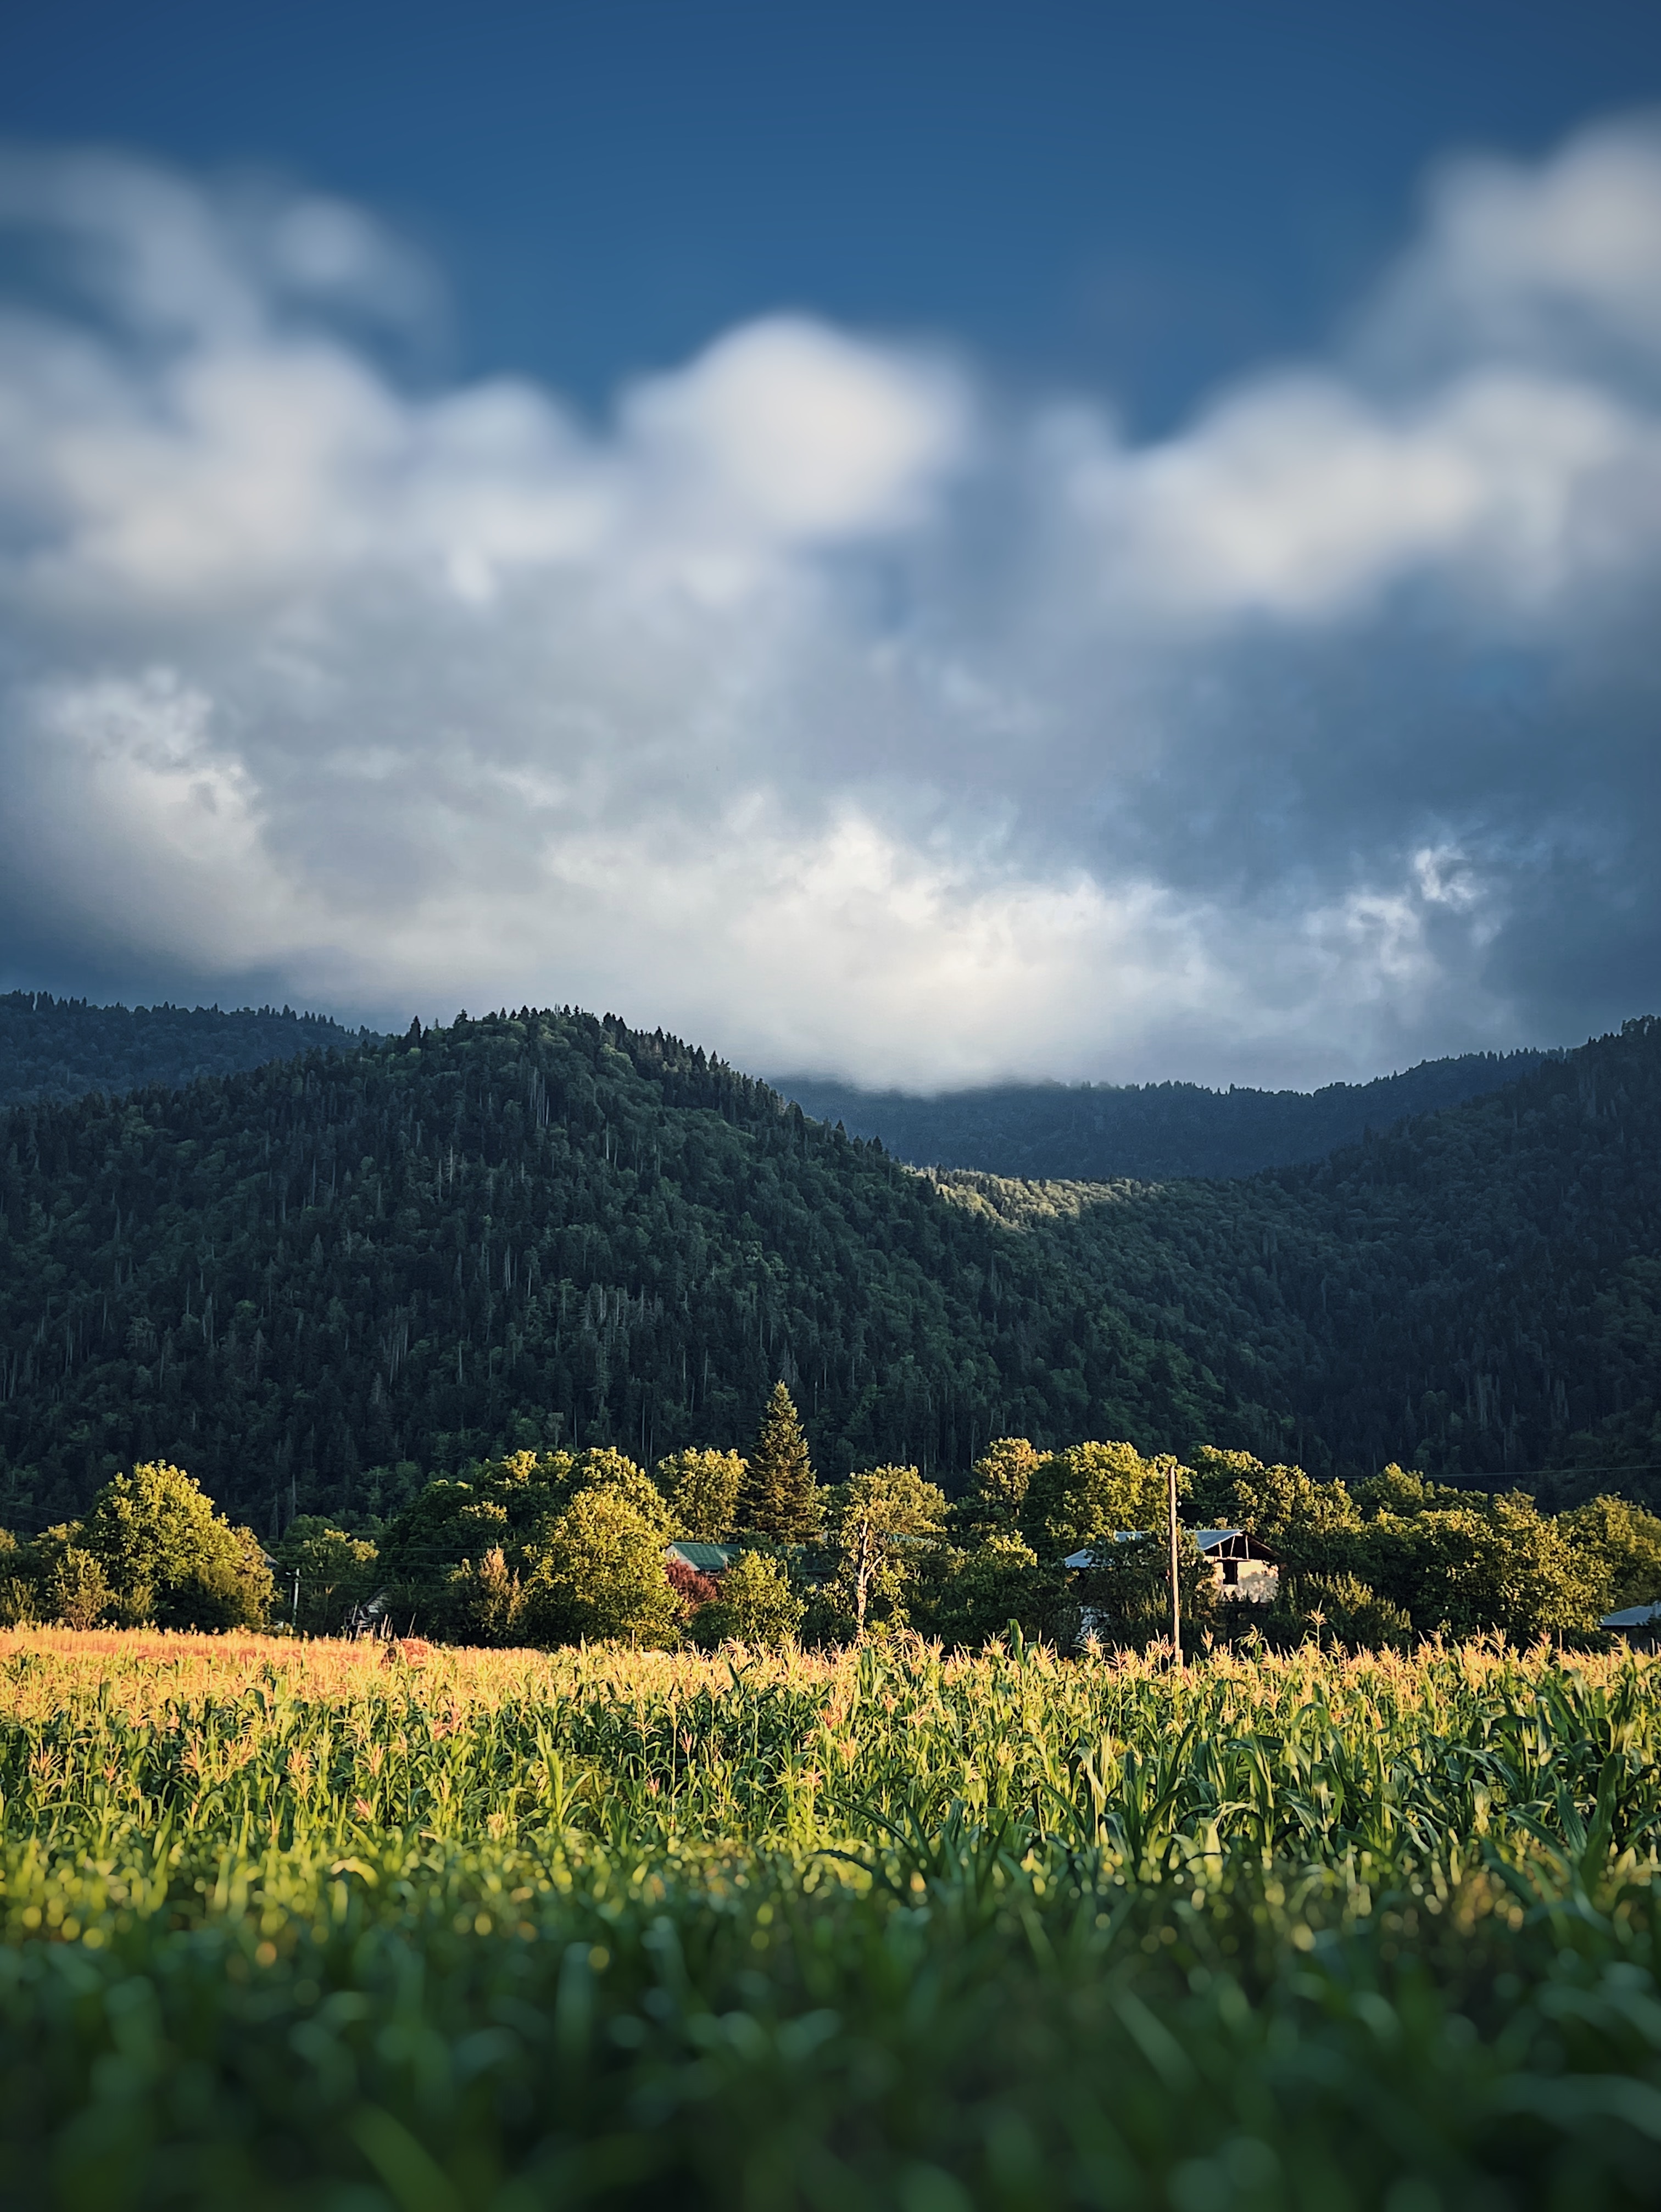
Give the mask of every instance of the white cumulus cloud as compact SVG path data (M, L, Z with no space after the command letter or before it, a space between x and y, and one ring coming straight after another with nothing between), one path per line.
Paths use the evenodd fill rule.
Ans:
M370 213L315 194L222 186L113 155L14 154L0 161L0 221L30 246L0 318L0 901L12 980L131 993L276 994L378 1019L528 1000L575 1000L678 1029L749 1063L924 1085L1012 1073L1316 1081L1467 1046L1572 1036L1650 1003L1661 921L1646 857L1658 828L1652 605L1661 547L1661 131L1642 118L1593 127L1537 166L1468 161L1441 173L1418 236L1329 354L1243 381L1159 441L1127 441L1104 393L1014 399L965 359L789 315L722 331L692 361L626 385L599 422L529 379L417 389L389 368L375 334L431 313L434 277Z

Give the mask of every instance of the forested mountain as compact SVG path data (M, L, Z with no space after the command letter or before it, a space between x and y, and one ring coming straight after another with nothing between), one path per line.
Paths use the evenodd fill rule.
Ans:
M393 1504L428 1473L508 1447L614 1442L647 1458L685 1443L745 1442L776 1379L792 1384L824 1472L893 1457L950 1474L1003 1430L1047 1437L1259 1436L1184 1354L1142 1338L1080 1270L861 1143L806 1118L773 1091L674 1042L581 1014L522 1012L188 1086L11 1109L0 1136L0 1522L27 1528L78 1510L106 1473L144 1458L180 1461L234 1513L264 1528L294 1508L345 1512Z
M306 1509L346 1515L395 1505L427 1474L511 1448L615 1443L646 1461L685 1443L744 1444L781 1376L801 1405L821 1475L894 1459L951 1482L998 1433L1055 1446L1092 1436L1183 1452L1205 1441L1362 1474L1390 1460L1494 1480L1562 1466L1625 1468L1637 1487L1661 1446L1661 1025L1651 1019L1536 1067L1502 1090L1304 1165L1231 1182L1092 1185L916 1173L694 1049L579 1013L523 1012L163 1091L14 1108L0 1125L0 1522L28 1528L78 1510L107 1473L140 1459L174 1458L259 1528Z
M874 1092L811 1078L782 1078L777 1086L811 1115L843 1124L852 1134L879 1138L888 1151L915 1164L977 1169L1010 1177L1102 1181L1241 1176L1268 1167L1312 1161L1407 1117L1433 1112L1497 1089L1541 1063L1541 1053L1522 1050L1509 1054L1475 1054L1430 1062L1361 1085L1334 1084L1311 1093L1232 1087L1226 1093L1185 1083L1135 1085L1007 1085L919 1097L897 1091Z
M1025 1186L967 1176L952 1178L963 1202L989 1206L1089 1274L1141 1333L1179 1345L1222 1384L1226 1401L1281 1408L1284 1450L1322 1470L1366 1474L1392 1458L1433 1474L1524 1478L1548 1499L1567 1500L1599 1486L1593 1470L1615 1468L1633 1493L1661 1496L1661 1022L1648 1018L1536 1068L1494 1095L1369 1138L1317 1165L1281 1169L1244 1181L1141 1187Z
M151 1085L178 1087L204 1075L234 1073L319 1048L349 1049L380 1040L368 1030L348 1030L325 1016L266 1007L225 1012L215 1007L94 1006L83 999L54 997L51 993L16 991L0 994L0 1107L34 1101L72 1101L94 1090L114 1095Z

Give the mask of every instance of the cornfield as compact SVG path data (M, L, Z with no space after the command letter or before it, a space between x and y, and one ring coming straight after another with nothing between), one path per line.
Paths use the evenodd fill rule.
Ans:
M841 1656L494 1652L32 1631L0 1637L0 2189L8 2205L461 2212L678 2203L762 2212L1043 2212L1070 2205L1205 2212L1641 2205L1661 2202L1661 1671L1646 1660L1463 1647L1400 1658L1214 1657L1177 1674L1135 1659L1066 1662L1022 1646L954 1659L906 1642Z

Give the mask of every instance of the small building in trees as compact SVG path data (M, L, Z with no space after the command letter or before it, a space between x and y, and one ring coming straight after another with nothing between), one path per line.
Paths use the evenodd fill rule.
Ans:
M740 1547L688 1540L677 1540L666 1547L667 1559L678 1561L698 1573L718 1577L737 1555Z
M1600 1629L1620 1635L1629 1643L1640 1648L1653 1649L1661 1644L1661 1602L1653 1602L1620 1609L1601 1618L1599 1623Z
M1220 1601L1268 1605L1279 1592L1280 1559L1256 1537L1240 1528L1212 1528L1189 1531L1202 1558L1210 1568ZM1083 1571L1098 1564L1094 1551L1087 1547L1067 1557L1063 1564L1073 1571ZM1114 1531L1110 1540L1116 1544L1157 1540L1146 1531Z

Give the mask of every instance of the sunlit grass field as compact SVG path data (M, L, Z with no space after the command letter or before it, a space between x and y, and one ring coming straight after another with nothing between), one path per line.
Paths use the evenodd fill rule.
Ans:
M27 1631L0 1638L0 2200L10 2206L332 2208L346 2212L518 2212L563 2204L1035 2212L1062 2206L1410 2211L1661 2203L1660 1668L1647 1660L1463 1648L1402 1659L1211 1658L1175 1677L1141 1661L1066 1662L1021 1649L952 1660L914 1643L843 1656L403 1651L367 1645Z

